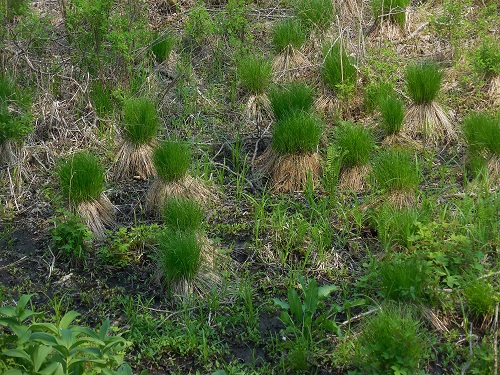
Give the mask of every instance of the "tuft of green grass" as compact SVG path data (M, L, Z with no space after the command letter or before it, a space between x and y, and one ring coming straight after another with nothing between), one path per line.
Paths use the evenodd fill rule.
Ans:
M93 105L98 116L103 117L113 112L115 108L116 104L113 98L113 90L101 80L97 80L91 84L90 97Z
M354 86L356 82L357 70L348 57L343 47L338 43L336 43L331 46L327 46L323 48L324 61L321 73L324 81L334 90L338 90L341 85Z
M195 231L179 231L167 230L158 237L157 258L158 266L164 277L170 282L191 281L197 274L201 265L201 244Z
M131 98L124 101L123 108L123 126L125 138L134 145L139 145L146 144L152 141L155 137L159 128L159 123L155 104L148 97L141 97L139 98Z
M379 188L385 190L394 191L417 191L420 175L416 158L413 155L406 151L394 149L382 150L374 159L372 163L372 176Z
M271 88L269 93L269 97L275 118L278 121L290 114L299 111L309 111L312 107L314 99L314 90L306 84L298 81Z
M201 227L204 216L204 212L200 204L195 199L173 198L167 198L162 214L165 224L169 227L177 230L184 231L188 230L195 231Z
M419 365L428 355L428 349L425 343L425 338L421 330L421 324L408 309L390 305L383 306L381 311L375 316L368 319L364 325L359 340L361 347L361 351L364 356L361 367L369 373L386 374L390 374L394 373L394 368L398 369L400 373L405 373L412 374L417 373Z
M383 16L389 15L389 19L393 22L397 24L403 29L405 25L405 11L409 4L411 0L371 0L371 7L375 18L379 21Z
M253 94L262 94L268 87L272 80L272 65L271 61L263 56L254 54L249 54L240 58L237 67L237 76L241 86Z
M404 120L404 105L402 100L393 95L389 95L382 98L378 101L381 114L382 118L382 122L381 124L387 135L391 135L396 134L400 131Z
M495 75L500 74L500 42L496 41L491 38L485 38L482 43L481 46L476 53L474 57L474 64L476 69L481 72L490 77Z
M417 232L418 228L416 222L424 220L427 215L427 211L420 209L418 210L412 207L410 208L397 208L388 204L384 204L374 212L372 219L377 232L378 239L384 247L389 248L394 245L398 245L403 248L409 249L412 244L412 238Z
M374 142L373 137L369 130L362 125L349 122L342 122L341 125L336 128L335 135L336 143L340 149L343 155L342 160L342 165L346 167L353 167L357 165L363 165L367 163L374 146Z
M333 4L331 0L297 0L295 3L295 14L297 18L301 20L304 25L309 28L317 28L323 30L327 29L332 23L334 12Z
M407 257L395 256L395 259L387 258L379 265L378 274L381 284L381 290L384 297L392 300L401 301L420 301L424 296L427 283L428 268L425 261L422 261L415 256Z
M405 76L408 93L412 100L417 104L429 104L435 99L441 86L442 74L437 64L432 62L424 62L408 66L405 73Z
M104 169L98 158L88 152L82 151L69 156L67 160L60 165L58 172L61 187L64 194L76 205L80 203L100 198L104 188Z
M175 43L175 38L169 34L160 36L157 32L154 33L151 48L153 55L158 63L162 63L168 59L174 47Z
M484 280L473 279L466 284L463 290L463 292L468 310L473 314L484 317L492 314L496 305L495 291L491 284Z
M380 106L380 101L386 98L386 97L394 94L394 90L393 85L389 82L380 82L378 83L372 83L368 84L365 88L364 98L364 102L365 108L367 112L371 112Z
M276 122L273 129L272 142L272 147L278 154L302 154L315 152L319 142L322 131L322 126L321 121L318 117L311 113L302 111L297 111L284 118Z
M306 32L300 20L289 18L277 22L273 24L272 35L273 47L276 53L280 53L289 47L296 49L300 48L304 43L306 39Z
M462 122L463 134L470 150L470 151L475 152L487 151L495 155L500 155L500 117L481 112L473 112L466 117Z
M153 153L153 162L159 178L166 182L176 181L185 176L190 165L192 157L192 151L190 146L187 142L166 141L159 144L155 149Z

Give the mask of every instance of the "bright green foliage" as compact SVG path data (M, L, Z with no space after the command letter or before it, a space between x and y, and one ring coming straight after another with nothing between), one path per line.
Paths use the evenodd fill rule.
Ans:
M66 258L72 260L82 260L87 256L88 245L92 238L92 234L78 216L71 213L63 211L60 216L56 217L54 220L55 226L51 230L52 249Z
M5 4L0 4L0 10L5 11L5 16L7 20L12 21L14 17L21 16L25 14L29 8L29 0L5 0Z
M132 371L129 365L123 363L124 351L131 344L119 336L109 336L110 322L108 318L104 321L98 331L72 324L80 314L74 311L67 312L60 320L58 324L48 323L41 320L43 313L34 312L26 307L30 301L31 295L23 295L15 307L5 306L0 308L0 325L9 329L13 334L3 331L0 335L0 346L3 350L0 355L11 367L3 375L20 375L24 374L49 375L82 375L96 372L106 375L132 375Z
M301 20L304 25L309 28L318 28L323 30L328 28L332 23L334 12L333 4L331 0L297 0L295 3L295 14L297 18Z
M315 152L319 142L322 131L322 124L320 119L312 113L300 111L297 111L284 118L279 120L274 124L272 140L272 147L278 154L302 154Z
M426 62L422 63L418 63L407 67L405 76L409 97L417 104L430 104L436 97L441 85L442 73L439 69L437 64L432 62Z
M304 44L306 37L306 32L303 27L301 22L298 19L288 18L281 21L278 21L273 24L272 33L272 37L274 50L278 53L282 52L289 47L296 49L300 48Z
M152 141L155 137L159 128L159 123L155 105L148 97L142 97L138 98L131 98L125 101L123 105L123 121L124 137L130 142L135 145L139 145L146 144Z
M396 245L408 249L411 247L413 237L416 233L418 229L416 222L424 220L427 215L426 210L419 208L418 210L414 208L397 208L388 204L384 204L374 212L373 219L375 227L377 231L378 238L384 247L390 248L391 246Z
M31 98L27 93L16 87L14 82L6 75L0 74L0 143L10 140L17 141L23 138L33 130L32 118L30 110L31 104Z
M382 262L379 267L378 272L381 284L381 291L384 297L390 299L400 301L420 301L424 296L427 283L428 268L426 262L419 259L415 256L411 257L400 256L394 255L393 257L389 257Z
M367 373L380 374L416 374L420 363L428 356L428 348L426 347L425 338L421 331L421 323L413 317L409 311L403 308L398 308L394 306L383 306L381 311L375 316L368 319L359 338L359 342L361 346L361 350L364 355L362 367Z
M348 122L342 122L335 130L335 140L343 155L342 160L342 165L346 167L352 167L358 165L363 165L367 163L374 146L374 142L373 137L369 130L362 125Z
M381 124L387 134L390 135L397 134L401 129L403 122L405 114L404 113L404 104L400 99L393 95L389 95L379 100L379 106L382 117L382 122Z
M367 113L372 111L380 106L380 101L386 98L387 96L394 95L394 89L392 84L388 82L381 82L377 83L370 83L365 87L364 102Z
M298 82L293 82L280 86L275 86L270 90L269 97L273 111L276 120L280 120L289 115L290 113L300 111L309 111L313 105L314 97L314 91L306 83Z
M473 152L477 152L486 151L495 155L500 155L500 117L480 112L475 112L468 115L462 122L463 133L469 148Z
M328 319L325 314L317 316L316 314L318 310L320 301L329 297L331 293L335 292L340 287L333 285L326 285L319 287L315 279L308 281L301 276L298 279L302 288L302 298L295 288L289 288L287 301L283 301L273 297L274 304L282 309L281 315L281 319L286 328L285 332L292 334L297 338L300 338L311 344L315 335L314 330L324 330L338 332L340 331L334 321Z
M174 47L175 39L169 34L160 36L156 32L153 37L153 41L151 47L152 52L155 58L158 63L162 63L168 59Z
M182 231L196 231L201 227L204 216L204 212L200 204L195 199L173 198L168 198L165 203L165 207L163 211L163 218L166 225L170 228Z
M153 156L153 162L159 177L166 182L170 182L178 180L185 176L190 165L192 157L192 151L190 145L184 142L168 141L160 143L154 151Z
M210 15L204 6L201 5L194 7L189 10L188 18L185 25L185 30L188 40L198 45L201 45L206 37L214 32L215 32L216 28L212 19Z
M191 281L197 274L201 265L201 259L200 255L202 246L195 231L178 231L168 230L158 237L157 258L159 268L168 282Z
M254 54L249 54L240 58L237 67L237 76L241 86L253 94L262 94L268 87L272 80L272 65L271 61L263 56Z
M492 314L498 299L498 298L493 287L487 280L474 279L465 284L463 292L468 310L473 314L481 316L487 316Z
M372 162L372 176L380 189L386 190L417 191L420 175L417 162L413 155L405 151L401 150L390 149L388 150L381 151Z
M113 92L109 84L104 82L101 80L97 80L92 83L90 93L90 97L92 101L93 106L98 116L103 117L113 113L117 104L113 99Z
M321 73L324 81L334 90L339 90L343 85L352 87L356 84L357 70L348 57L342 45L338 43L336 43L331 46L325 47L323 51L324 59L323 67Z
M389 15L389 19L393 22L397 23L403 29L405 25L405 11L411 0L371 0L371 6L374 16L378 21L386 15Z
M500 73L500 42L493 40L495 39L486 38L482 43L478 51L476 52L474 62L475 66L478 71L482 72L488 76L493 76Z
M58 171L61 187L64 195L66 195L70 201L77 205L82 202L98 199L102 194L104 186L104 169L98 159L93 155L85 151L81 151L70 156L61 165Z

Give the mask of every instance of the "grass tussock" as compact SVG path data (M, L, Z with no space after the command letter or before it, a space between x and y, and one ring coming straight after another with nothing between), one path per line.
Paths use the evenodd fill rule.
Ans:
M323 80L328 86L336 92L342 89L342 86L354 87L357 79L357 72L356 68L347 55L342 43L336 43L330 46L326 46L323 50L323 66L321 72Z
M164 141L156 147L153 153L153 162L157 172L158 178L166 183L173 182L180 180L186 175L192 159L192 150L190 144L185 142L169 141Z
M89 201L84 201L78 204L76 209L77 213L82 219L83 221L96 238L101 239L105 237L106 232L106 228L112 228L115 224L115 207L107 197L106 195L102 194L98 199L93 199Z
M168 227L177 230L185 231L188 230L196 231L200 229L204 218L204 212L200 203L196 200L192 198L187 199L178 197L171 197L166 199L164 207L162 211L163 220Z
M402 127L405 115L405 113L403 101L393 95L389 95L379 100L379 107L382 119L381 124L387 136L395 135L399 133Z
M272 87L269 93L269 98L275 119L278 121L286 117L290 114L294 112L304 111L307 112L311 110L314 100L314 91L311 87L304 83L299 81L295 81L290 83Z
M308 154L315 152L320 140L322 129L322 124L320 119L312 113L301 111L289 114L289 116L282 118L275 123L272 134L272 147L275 152L281 155L292 154Z
M303 25L310 29L316 28L321 30L325 30L329 28L332 22L335 13L333 3L331 0L297 0L295 3L295 14L298 19L300 19Z
M275 23L273 26L272 33L273 47L276 54L272 66L275 73L280 75L284 74L288 76L294 75L296 69L306 66L310 64L308 60L300 51L301 48L305 42L307 33L299 19L289 18Z
M398 25L401 30L404 30L406 21L406 9L410 3L410 0L371 0L370 3L372 10L374 16L379 24L387 23L383 21L389 21L388 23L394 24ZM381 35L388 35L381 32Z
M272 62L263 56L255 54L249 54L240 58L237 67L237 75L240 85L247 91L254 95L262 95L271 83L272 79Z
M270 147L256 160L256 164L262 174L269 176L270 189L275 192L280 192L287 193L291 192L304 191L308 183L311 183L313 188L320 185L321 166L319 154L315 152L302 154L279 154Z
M148 143L139 145L135 145L129 142L125 141L121 145L117 153L116 160L116 164L114 172L114 178L117 180L125 180L134 177L146 180L156 175L156 171L152 159L155 142Z

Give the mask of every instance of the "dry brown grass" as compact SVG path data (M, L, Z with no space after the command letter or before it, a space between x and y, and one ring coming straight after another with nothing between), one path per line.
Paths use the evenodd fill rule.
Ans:
M401 40L404 36L404 31L397 24L393 22L387 17L383 17L374 27L369 34L369 38L373 41L383 41L387 40L392 41L397 41Z
M139 145L135 145L125 139L121 145L117 154L117 158L115 166L114 177L117 180L122 180L134 177L138 177L145 180L155 176L156 172L152 159L154 147L154 143L151 143Z
M256 125L258 129L262 129L267 127L271 122L273 117L271 105L269 98L266 94L261 94L259 95L251 95L248 100L246 108L246 115L252 123Z
M166 182L157 177L153 182L147 193L146 200L146 209L151 212L158 214L160 209L164 206L165 202L168 197L172 197L193 198L203 203L207 203L216 199L215 194L211 191L200 181L187 175L178 181Z
M359 193L365 190L368 186L368 182L366 178L371 171L371 167L368 165L361 165L359 166L355 166L351 168L347 168L341 172L338 185L340 189L344 190L353 191Z
M458 136L457 132L450 121L446 113L440 105L435 100L428 104L412 104L407 111L401 133L404 136L413 139L417 139L421 138L425 141L435 144L442 143L446 144L457 140Z
M276 79L284 78L289 79L296 78L300 76L300 71L305 68L310 66L311 64L305 55L300 51L296 49L289 45L286 49L281 52L274 58L273 63L273 71Z
M500 73L492 78L488 92L488 95L493 106L500 106Z
M112 227L115 223L115 208L106 195L102 194L100 199L82 202L77 206L77 213L79 215L96 238L101 239L105 237L105 233L106 227Z
M277 153L269 146L266 150L256 161L256 165L259 171L269 177L271 190L275 192L295 192L304 190L310 176L312 182L313 188L319 185L319 181L321 170L320 157L318 153L302 154L293 154L281 155Z
M492 155L489 160L487 165L488 175L489 180L492 185L497 188L500 184L500 156L498 155Z
M9 140L7 140L3 142L0 142L0 163L9 165L13 163L15 161L15 157L12 146L12 142Z
M390 205L399 209L407 208L411 207L415 205L417 201L416 197L414 193L410 191L405 191L393 190L386 195L386 200Z

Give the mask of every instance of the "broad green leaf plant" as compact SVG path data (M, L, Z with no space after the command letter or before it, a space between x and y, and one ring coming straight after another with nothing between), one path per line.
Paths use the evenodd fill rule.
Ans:
M26 307L32 295L22 295L16 307L8 306L0 307L0 326L8 328L0 333L0 361L7 365L7 369L4 375L70 375L93 374L116 375L132 375L131 367L123 363L124 350L131 344L119 336L107 335L110 328L109 318L104 321L98 331L72 324L80 314L74 311L70 311L63 316L58 324L42 322L43 313L33 311Z

